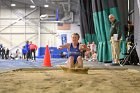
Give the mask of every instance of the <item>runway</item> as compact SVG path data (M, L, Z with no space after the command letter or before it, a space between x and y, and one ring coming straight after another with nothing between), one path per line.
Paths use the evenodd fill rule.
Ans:
M23 59L17 60L4 60L0 59L0 73L2 72L13 71L11 70L30 68L37 68L41 69L41 68L45 69L43 68L52 69L56 69L61 65L66 65L66 60L68 59L59 58L55 59L53 58L52 57L51 62L52 67L44 67L43 64L43 59L37 59L36 62L33 62L29 60L30 61L22 60ZM83 62L84 66L85 67L89 67L91 69L97 69L95 70L100 69L98 70L103 69L119 69L117 70L122 69L129 69L127 68L131 69L135 69L140 70L140 66L138 65L139 66L130 65L126 65L122 67L123 66L111 66L110 63L106 63L95 61L85 61Z

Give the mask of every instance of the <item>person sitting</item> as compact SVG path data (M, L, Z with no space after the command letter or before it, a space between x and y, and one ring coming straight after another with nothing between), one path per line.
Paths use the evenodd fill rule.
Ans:
M61 58L66 58L66 52L61 52L60 54Z
M73 33L71 36L71 43L67 43L63 45L61 45L57 48L60 49L67 48L68 50L68 54L67 67L70 68L75 68L75 67L79 68L83 68L83 62L82 58L81 53L83 50L88 50L88 49L85 44L81 44L79 43L79 39L80 37L78 33Z
M86 51L85 54L85 59L86 61L90 61L91 55L90 43L88 41L87 47L90 49Z
M10 55L10 59L13 60L18 59L18 55L17 57L16 53L11 53Z
M97 52L95 50L94 53L92 55L92 61L97 61Z
M16 55L17 59L21 59L22 57L21 58L22 55L19 49L16 50Z

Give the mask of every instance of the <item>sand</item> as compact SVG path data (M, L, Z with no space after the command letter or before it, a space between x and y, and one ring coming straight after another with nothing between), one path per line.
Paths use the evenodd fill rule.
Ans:
M55 70L37 71L12 71L4 73L0 73L0 93L140 93L140 72L136 70L129 69L127 70L90 70L89 69L88 74L79 74L69 73L65 73L61 70Z

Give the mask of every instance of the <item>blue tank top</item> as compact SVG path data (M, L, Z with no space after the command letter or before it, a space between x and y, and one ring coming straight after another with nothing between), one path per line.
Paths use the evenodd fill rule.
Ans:
M70 45L70 49L68 53L70 55L68 56L73 56L74 58L74 65L77 61L77 57L80 56L81 56L81 54L79 48L79 43L78 43L76 48L73 47L72 42Z

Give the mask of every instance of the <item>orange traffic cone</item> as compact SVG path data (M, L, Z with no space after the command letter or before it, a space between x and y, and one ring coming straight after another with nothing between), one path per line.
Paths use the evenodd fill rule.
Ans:
M43 66L51 67L50 56L50 52L47 44L46 46L45 54L44 58L44 62Z

